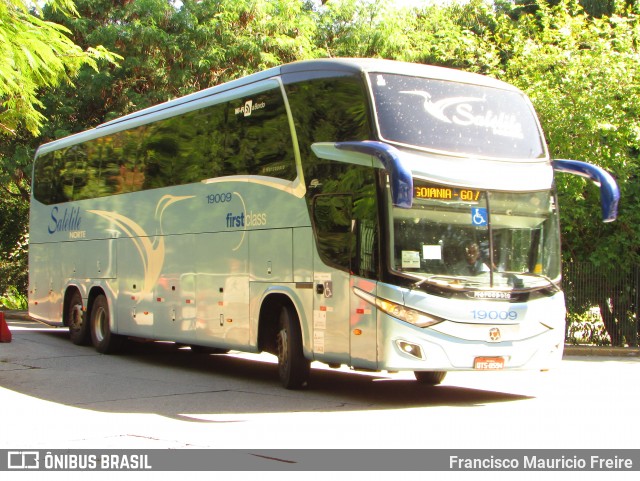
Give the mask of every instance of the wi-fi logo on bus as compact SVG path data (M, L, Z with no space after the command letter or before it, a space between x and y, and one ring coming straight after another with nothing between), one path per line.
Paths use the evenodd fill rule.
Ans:
M252 112L253 101L252 100L248 100L245 104L243 110L244 116L250 116Z
M266 106L265 102L256 103L254 104L253 100L247 100L243 106L235 109L235 114L238 115L242 113L245 117L250 116L255 110L264 109Z

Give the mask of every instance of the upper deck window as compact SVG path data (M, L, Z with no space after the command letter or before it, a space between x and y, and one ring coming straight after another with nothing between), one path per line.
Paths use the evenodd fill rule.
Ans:
M373 93L380 136L384 140L409 146L440 152L459 155L503 159L531 159L544 158L546 154L542 135L532 108L525 96L515 91L476 85L393 74L370 73L370 82Z
M47 204L81 200L198 182L211 178L240 175L267 176L293 181L297 175L289 120L280 88L269 88L264 91L222 102L117 132L43 154L36 159L34 173L33 194L38 201Z

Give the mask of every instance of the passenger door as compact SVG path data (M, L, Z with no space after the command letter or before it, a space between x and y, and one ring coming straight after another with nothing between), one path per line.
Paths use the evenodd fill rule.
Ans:
M313 200L313 213L316 235L317 248L314 257L314 282L313 343L314 359L331 364L350 363L349 325L350 313L350 275L349 270L352 241L352 196L348 194L319 194Z

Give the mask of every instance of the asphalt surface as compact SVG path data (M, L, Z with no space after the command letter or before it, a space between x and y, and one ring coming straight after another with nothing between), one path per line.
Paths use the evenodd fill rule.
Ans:
M414 381L412 373L359 373L343 368L336 371L314 363L310 389L299 391L285 391L278 382L275 358L269 355L199 355L166 343L131 343L122 354L105 356L91 348L71 344L67 329L50 327L13 314L7 317L14 341L0 344L0 449L33 448L73 448L230 449L247 447L281 449L304 448L477 448L537 448L638 447L636 424L637 403L640 398L640 359L634 350L568 348L560 368L545 372L450 372L442 385L435 387L422 386Z

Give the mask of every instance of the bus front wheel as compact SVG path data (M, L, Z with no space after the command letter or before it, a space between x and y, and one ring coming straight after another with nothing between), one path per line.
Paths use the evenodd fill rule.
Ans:
M297 317L293 308L285 306L280 309L278 330L276 336L278 366L278 370L281 383L287 389L299 389L307 386L310 370L310 363L304 356L302 346L302 337Z
M110 325L110 318L108 302L105 296L101 294L94 301L91 310L91 318L90 323L92 343L98 352L105 354L116 352L121 346L124 339L120 336L111 332Z
M416 380L420 383L425 385L429 385L433 386L438 385L443 381L446 375L446 371L415 371L414 373Z

